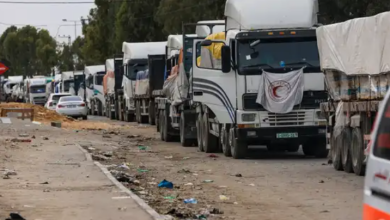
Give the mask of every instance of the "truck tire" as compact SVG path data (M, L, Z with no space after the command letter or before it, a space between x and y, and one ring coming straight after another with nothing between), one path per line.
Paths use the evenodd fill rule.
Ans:
M343 139L342 142L341 150L342 148L341 159L344 172L351 173L353 172L351 154L351 129L348 127L343 130L342 139Z
M198 113L198 116L196 121L197 135L198 148L200 152L203 152L204 151L202 138L203 134L202 132L203 128L202 123L202 114L200 113Z
M326 158L328 154L328 150L326 148L326 140L325 138L323 139L316 138L311 140L302 145L302 150L305 156L313 156L317 158ZM299 145L298 148L299 150Z
M149 102L149 105L148 110L149 108L148 114L149 112L148 123L151 125L155 125L155 114L154 103L151 99Z
M243 159L245 158L247 154L248 146L245 142L239 141L238 141L236 137L236 133L234 127L230 129L229 134L229 144L231 149L232 157L235 159Z
M333 132L331 143L332 161L334 169L338 171L340 171L343 169L341 155L341 149L342 141L341 134L340 134L336 137Z
M137 99L135 102L135 108L136 106L135 113L136 122L140 124L141 123L140 110L139 102Z
M164 110L160 110L159 120L160 118L159 122L160 130L159 128L160 132L160 136L162 141L165 141L164 128Z
M160 132L160 110L157 109L156 111L156 115L155 119L156 127L157 132Z
M222 147L222 153L227 157L232 157L231 150L229 143L229 134L230 126L226 125L227 126L222 127L221 132L220 139Z
M209 117L208 113L204 113L202 122L203 128L202 130L203 134L202 133L203 148L206 153L213 153L217 151L219 146L218 141L219 141L218 137L217 137L210 133L210 129L211 131L208 115Z
M95 106L94 101L92 101L90 102L91 108L90 107L91 110L91 115L95 115Z
M365 166L363 162L365 158L364 153L364 147L363 134L360 128L353 128L352 132L351 151L352 167L355 174L359 176L363 176L365 173Z
M169 134L170 129L169 128L171 124L171 119L169 115L169 112L165 110L164 113L164 138L165 142L172 142L174 138L173 136Z
M185 121L185 116L183 112L182 112L180 116L180 142L183 147L189 147L193 145L194 141L191 139L187 139L185 136L186 132Z

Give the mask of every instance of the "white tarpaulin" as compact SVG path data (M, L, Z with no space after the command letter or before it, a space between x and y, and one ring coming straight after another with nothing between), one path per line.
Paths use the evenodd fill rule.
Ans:
M179 69L179 73L171 76L164 82L163 88L163 92L166 97L171 101L172 106L175 106L183 102L187 97L189 89L189 84L188 79L185 73L184 66L185 65L180 65Z
M302 69L282 74L278 73L271 73L264 71L260 77L259 90L256 102L262 105L266 110L270 112L283 114L288 113L292 111L294 106L300 104L302 100L303 96L304 88L304 84L303 67Z
M341 71L348 75L375 74L390 72L390 12L385 12L372 17L359 18L340 23L323 26L317 29L317 40L319 51L321 66L322 69L328 69Z

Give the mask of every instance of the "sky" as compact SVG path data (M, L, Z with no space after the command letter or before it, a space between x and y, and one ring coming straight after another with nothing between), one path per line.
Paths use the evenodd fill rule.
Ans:
M90 9L96 6L93 4L57 4L53 5L43 4L4 4L0 3L0 34L6 30L9 25L5 25L2 23L9 24L17 24L37 26L38 28L47 29L53 37L56 37L57 42L68 42L67 38L58 37L58 35L63 36L71 36L71 40L73 41L75 35L74 22L64 22L63 19L80 21L82 15L85 19L89 13ZM7 0L11 1L35 2L40 1L48 1L52 2L57 1L88 1L86 0ZM81 35L81 24L79 21L76 31L77 36ZM62 25L69 25L67 26L60 26ZM38 26L39 25L46 25L44 26Z

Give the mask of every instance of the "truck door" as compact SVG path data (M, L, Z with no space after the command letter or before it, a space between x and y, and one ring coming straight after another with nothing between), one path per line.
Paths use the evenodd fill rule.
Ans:
M235 75L233 71L229 73L222 73L221 66L220 57L215 57L211 51L206 47L201 48L200 44L202 40L195 40L193 48L196 48L193 54L193 75L192 79L193 99L195 102L199 102L208 106L217 117L220 123L235 123L236 96Z
M382 105L376 120L374 132L372 138L372 144L368 161L368 165L366 172L364 194L364 213L363 219L366 220L390 219L390 183L389 185L390 177L390 99L389 101L390 93L388 92L385 99L382 103Z

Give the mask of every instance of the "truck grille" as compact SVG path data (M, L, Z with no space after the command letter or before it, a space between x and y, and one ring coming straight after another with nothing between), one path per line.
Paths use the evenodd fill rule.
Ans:
M327 93L324 91L304 91L304 93L302 101L300 105L296 105L293 110L308 109L316 109L320 107L320 103L325 102L326 102L327 98ZM258 94L248 93L243 95L243 109L246 110L254 110L263 111L265 110L262 105L256 103L257 95Z
M268 113L268 122L270 126L292 126L303 125L305 122L306 116L306 112L302 111L298 111L296 112L292 112L285 114Z

